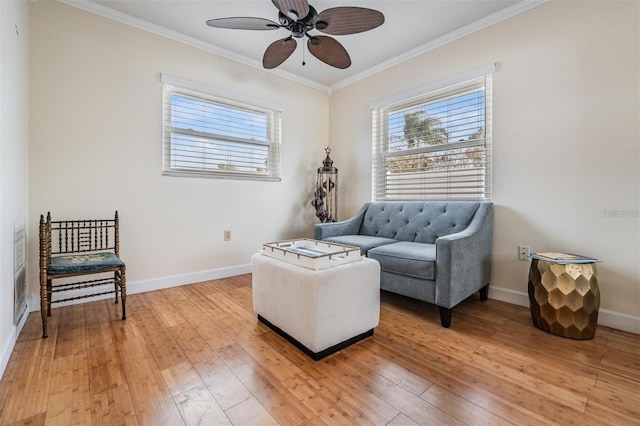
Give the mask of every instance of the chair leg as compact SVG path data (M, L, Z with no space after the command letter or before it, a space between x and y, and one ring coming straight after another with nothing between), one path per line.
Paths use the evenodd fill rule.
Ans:
M115 300L115 304L118 304L118 300L119 282L120 282L119 277L120 276L119 271L115 271L114 274L114 280Z
M122 320L126 320L126 266L123 266L121 270L120 285L121 292L122 312Z
M47 282L41 282L40 296L41 300L41 312L43 332L43 338L48 338L47 324L47 320L48 312L50 309L48 306L47 297L48 289Z
M47 316L51 316L51 310L52 290L52 280L48 279L50 280L47 280Z
M452 310L451 308L446 308L439 306L439 310L441 322L442 327L447 328L449 328L451 324Z
M488 292L489 284L487 284L487 285L479 290L480 298L480 300L484 302L488 300Z

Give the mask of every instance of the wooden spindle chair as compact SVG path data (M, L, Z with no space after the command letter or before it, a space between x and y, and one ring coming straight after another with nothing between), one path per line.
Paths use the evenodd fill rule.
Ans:
M41 214L39 235L40 245L40 291L43 338L48 337L47 324L47 317L51 315L51 304L55 303L115 293L115 303L118 303L118 292L122 303L122 320L126 319L126 266L119 256L119 218L116 210L114 219L66 220L52 221L50 211L45 219ZM89 294L84 291L79 295L53 300L52 296L61 292L87 289L101 286ZM104 274L101 278L80 280L67 279L57 285L53 280L84 276L94 274ZM105 285L113 285L113 290L105 291Z

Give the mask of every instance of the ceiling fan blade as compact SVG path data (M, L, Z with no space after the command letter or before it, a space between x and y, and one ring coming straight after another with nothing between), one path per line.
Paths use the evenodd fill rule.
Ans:
M291 17L290 12L294 12L296 16L296 20L302 19L308 15L309 11L309 4L307 0L272 0L273 4L285 15Z
M384 23L384 16L381 12L372 9L357 7L337 7L323 10L317 17L315 26L318 30L331 35L344 35L353 34L370 30L376 28Z
M270 30L279 29L280 25L277 23L267 19L250 17L230 17L226 18L221 18L206 20L206 25L217 28L252 30Z
M307 45L310 53L317 58L327 64L337 68L344 69L348 68L351 64L351 60L348 53L341 43L329 36L314 36L309 38Z
M263 59L263 67L267 69L275 68L285 61L293 52L297 46L296 40L290 37L275 41L270 45L269 45L264 54Z

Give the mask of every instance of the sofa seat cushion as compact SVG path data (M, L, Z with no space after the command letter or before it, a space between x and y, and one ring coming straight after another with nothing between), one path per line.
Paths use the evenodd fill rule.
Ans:
M376 247L393 243L396 243L396 240L387 238L375 237L363 235L344 235L325 238L325 241L329 241L352 246L360 247L361 251L361 254L366 256L369 250Z
M368 251L368 257L377 260L380 264L381 269L385 271L427 280L435 280L435 272L436 248L435 244L428 244L402 241L373 248Z

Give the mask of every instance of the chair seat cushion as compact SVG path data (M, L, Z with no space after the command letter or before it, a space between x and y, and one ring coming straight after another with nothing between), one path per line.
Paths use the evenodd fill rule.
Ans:
M340 236L330 237L323 239L326 241L336 242L336 243L353 246L360 247L361 251L361 254L366 256L369 250L376 247L397 242L396 240L387 238L377 237L362 235L344 235Z
M109 270L126 265L112 252L99 252L94 253L52 256L50 263L47 268L47 274L52 275L95 273Z
M408 242L403 241L372 248L368 253L368 257L377 260L380 264L381 269L385 271L427 280L435 280L435 270L436 248L435 244Z

